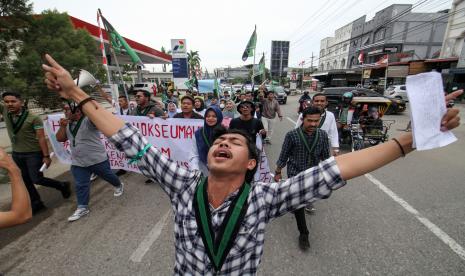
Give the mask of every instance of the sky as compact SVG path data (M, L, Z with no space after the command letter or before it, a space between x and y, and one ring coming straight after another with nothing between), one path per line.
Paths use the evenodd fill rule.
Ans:
M256 64L264 52L268 68L269 64L272 40L290 40L289 67L297 67L299 62L305 60L309 66L311 55L315 55L314 66L318 65L317 59L321 39L334 35L335 30L366 14L368 21L380 10L393 4L412 4L424 2L412 11L417 12L433 12L450 8L452 0L335 0L321 1L299 0L288 1L276 0L196 0L155 1L143 0L124 1L116 0L38 0L32 1L35 14L48 9L55 9L96 25L96 12L99 7L105 17L121 35L158 50L163 46L169 50L171 39L186 38L187 50L198 51L201 59L201 67L211 72L216 68L229 66L234 67L252 63L252 58L243 63L241 57L256 24L257 27ZM161 66L157 66L156 70L161 70Z

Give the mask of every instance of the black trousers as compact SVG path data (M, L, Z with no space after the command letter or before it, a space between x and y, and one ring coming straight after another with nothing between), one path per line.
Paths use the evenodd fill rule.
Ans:
M43 163L42 158L42 152L33 152L23 153L13 152L12 155L13 159L21 171L22 177L29 194L32 206L34 206L41 203L41 199L39 194L37 190L34 185L36 184L57 189L58 190L62 190L64 186L64 183L48 178L44 177L42 172L39 171Z
M305 213L305 209L304 207L294 211L294 213L297 224L298 229L301 235L308 235L309 233L306 223Z

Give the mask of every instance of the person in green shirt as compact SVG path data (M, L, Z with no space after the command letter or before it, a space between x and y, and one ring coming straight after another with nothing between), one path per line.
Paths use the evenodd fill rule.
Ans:
M8 133L12 147L12 155L13 159L21 171L22 177L29 193L33 215L45 207L34 184L37 184L59 190L64 198L69 198L71 193L69 182L60 182L43 176L43 173L39 171L43 163L50 167L51 161L43 127L43 121L39 116L30 112L25 108L20 94L13 92L6 92L1 95L5 104L0 104L0 112L5 120Z

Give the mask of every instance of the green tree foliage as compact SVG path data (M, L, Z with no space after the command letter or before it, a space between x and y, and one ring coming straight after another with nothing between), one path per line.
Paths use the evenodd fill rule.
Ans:
M98 48L94 40L87 31L74 29L67 14L54 11L44 11L41 16L34 18L31 23L24 36L22 46L18 53L17 58L13 63L14 73L14 77L8 85L9 89L14 89L27 97L36 101L36 103L43 107L55 107L60 103L50 99L56 99L46 87L43 82L43 72L41 68L46 53L50 54L71 72L72 76L77 77L81 68L86 70L93 74L98 78L102 79L102 68L96 64L96 55L98 55Z
M22 0L0 0L0 77L0 93L7 82L8 83L16 87L23 85L21 82L15 79L12 73L12 65L9 57L15 55L15 51L21 44L25 31L30 26L32 8L32 4L28 4L28 1Z
M10 53L10 49L13 49L17 47L19 42L23 39L24 31L29 25L31 20L32 4L28 3L30 1L20 0L0 0L0 60L3 61Z
M192 51L192 50L188 53L187 54L188 68L191 77L195 75L195 72L197 68L200 68L200 64L201 60L198 51Z

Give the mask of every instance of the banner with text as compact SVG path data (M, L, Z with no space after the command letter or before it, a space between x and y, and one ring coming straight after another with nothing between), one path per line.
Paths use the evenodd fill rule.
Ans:
M190 168L189 160L189 155L190 149L194 146L193 142L194 132L198 129L203 126L203 120L169 119L164 120L159 118L151 119L147 117L137 116L120 116L121 118L139 129L141 133L152 145L156 147L164 154L179 165L185 168ZM56 140L55 135L59 128L59 119L63 118L63 114L50 114L45 122L44 127L54 150L55 154L61 163L71 164L71 149L69 141L63 143ZM102 134L100 137L102 143L106 150L112 169L121 169L140 173L136 164L130 164L124 152L118 151L110 141ZM270 182L272 179L270 172L267 158L262 145L261 139L257 139L257 146L261 152L261 159L259 160L258 169L255 178L256 181L265 182Z

